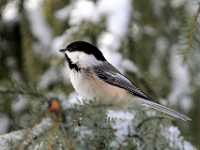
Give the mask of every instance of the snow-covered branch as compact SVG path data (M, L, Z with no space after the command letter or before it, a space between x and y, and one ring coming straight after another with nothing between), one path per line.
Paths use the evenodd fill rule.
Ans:
M40 123L36 125L32 128L25 129L16 131L6 134L0 135L0 144L1 150L10 150L17 147L17 148L22 149L31 144L32 140L35 139L43 134L49 129L52 127L53 123L52 119L48 117L46 118L44 118Z

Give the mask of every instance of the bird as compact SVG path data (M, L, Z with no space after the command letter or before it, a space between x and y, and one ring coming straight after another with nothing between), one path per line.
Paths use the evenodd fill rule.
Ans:
M90 100L94 99L98 101L103 104L107 104L121 107L126 106L133 102L139 104L143 105L147 107L168 115L168 116L185 121L191 120L189 117L174 110L158 103L153 100L150 96L148 96L124 75L110 63L106 59L101 51L94 45L88 42L84 41L74 41L67 45L66 48L58 50L63 53L66 60L65 63L67 68L67 72L70 79L72 85L75 90L82 99L86 99Z

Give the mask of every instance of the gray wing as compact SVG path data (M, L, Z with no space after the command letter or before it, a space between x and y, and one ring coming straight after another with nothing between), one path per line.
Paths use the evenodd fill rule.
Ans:
M100 66L98 66L94 67L94 70L98 77L104 81L112 85L114 85L121 88L125 89L132 94L136 96L144 99L151 100L151 98L146 95L131 82L116 69L115 67L108 63L105 63Z
M117 70L117 69L107 62L99 66L94 67L93 69L97 76L102 80L109 84L122 88L126 90L133 95L140 98L140 103L143 103L141 104L151 108L169 115L175 118L182 119L180 120L186 121L191 120L190 118L182 114L164 106L154 102L153 101L151 98L146 95L131 82Z

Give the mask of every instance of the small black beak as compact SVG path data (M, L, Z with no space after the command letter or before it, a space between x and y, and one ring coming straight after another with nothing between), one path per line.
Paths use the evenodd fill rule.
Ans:
M65 49L60 49L59 51L62 53L63 53L67 50Z

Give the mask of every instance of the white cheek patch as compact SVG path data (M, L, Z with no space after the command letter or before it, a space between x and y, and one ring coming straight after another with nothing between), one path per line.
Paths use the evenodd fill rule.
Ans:
M92 55L87 54L83 52L78 51L70 52L68 51L66 52L69 58L71 59L72 63L77 64L82 67L88 67L100 64L102 62L100 61L99 61Z
M69 57L72 62L72 63L77 64L79 60L79 54L76 52L72 52L66 51L67 56Z

